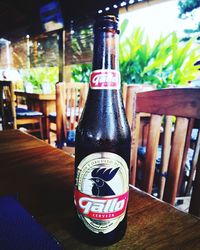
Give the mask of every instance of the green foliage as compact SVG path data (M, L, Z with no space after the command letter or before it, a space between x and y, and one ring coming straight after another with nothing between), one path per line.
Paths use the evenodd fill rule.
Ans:
M31 68L27 70L27 69L22 71L22 78L24 82L31 82L34 87L35 90L41 90L42 86L42 84L46 82L50 83L52 91L55 91L55 83L58 82L58 67L39 67L35 68Z
M200 46L194 48L194 42L192 39L184 44L180 42L175 32L171 33L164 37L162 36L151 45L143 30L139 27L134 29L132 34L127 38L123 40L121 36L119 52L120 56L120 67L122 82L131 83L136 83L140 84L145 83L153 84L157 86L157 88L163 88L167 87L171 84L179 85L180 84L186 84L195 78L199 69L193 65L199 58L197 53L200 49ZM126 19L121 25L122 35L128 23Z
M139 84L146 83L154 85L158 88L165 88L172 84L179 85L183 85L196 78L199 66L194 66L194 64L199 58L200 46L194 46L194 38L185 43L181 43L175 32L171 33L166 36L162 36L153 43L155 44L151 44L147 36L145 36L144 30L138 27L134 29L132 34L127 38L123 40L122 37L128 24L128 20L125 19L121 26L119 53L120 57L120 69L122 82ZM91 64L77 64L72 66L72 79L76 82L89 82L89 78L92 68Z
M87 82L87 83L89 82L90 74L92 70L92 65L90 64L79 64L77 65L73 65L71 69L72 71L72 79L76 82Z
M92 68L92 67L91 63L85 63L91 61L93 46L93 32L92 25L90 25L86 27L81 27L77 30L75 26L74 28L74 32L71 38L70 43L70 48L71 52L69 53L71 57L69 64L72 64L71 68L71 72L72 80L75 82L89 82L90 75Z
M71 61L72 62L69 62L74 64L84 62L89 60L87 60L88 58L90 59L92 54L93 44L93 30L91 25L87 26L89 27L82 27L79 29L74 31L74 33L71 38L72 39L68 41L69 45L71 51L69 53L71 57Z
M180 13L179 12L179 17L181 17L185 14L189 12L190 12L196 8L200 7L200 0L179 0L178 4Z
M183 30L185 31L186 37L184 37L183 36L182 41L187 41L192 37L197 35L197 40L200 41L200 35L199 37L200 29L200 22L196 22L192 20L194 20L195 13L195 9L200 8L200 0L179 0L178 4L179 10L179 18L183 19L190 18L193 23L193 28Z

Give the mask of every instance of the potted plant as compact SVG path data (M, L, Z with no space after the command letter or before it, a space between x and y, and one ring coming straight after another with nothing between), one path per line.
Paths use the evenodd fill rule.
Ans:
M50 93L55 91L55 84L58 80L58 67L40 67L36 68L32 68L27 70L23 70L22 75L23 80L25 88L25 92L27 84L30 92L31 87L32 84L32 90L31 92L36 92L41 91L44 93Z
M72 69L72 78L74 82L84 82L89 83L90 75L90 74L92 70L92 65L90 64L75 64L77 65L73 65L71 69Z

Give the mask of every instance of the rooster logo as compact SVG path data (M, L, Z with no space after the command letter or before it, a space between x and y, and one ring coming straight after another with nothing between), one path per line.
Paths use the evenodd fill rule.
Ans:
M113 168L106 169L108 168L96 168L91 172L92 177L93 178L89 179L93 181L92 194L96 196L104 196L115 195L114 191L112 189L106 182L111 180L116 174L119 169L120 168L111 169Z

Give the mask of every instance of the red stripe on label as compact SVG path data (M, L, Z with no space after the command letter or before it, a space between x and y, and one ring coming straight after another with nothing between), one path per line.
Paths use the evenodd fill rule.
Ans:
M84 194L79 191L75 188L74 193L74 198L76 206L79 212L84 215L92 219L105 220L114 218L118 217L124 213L126 209L128 201L128 192L118 196L113 196L108 198L102 197L95 197Z

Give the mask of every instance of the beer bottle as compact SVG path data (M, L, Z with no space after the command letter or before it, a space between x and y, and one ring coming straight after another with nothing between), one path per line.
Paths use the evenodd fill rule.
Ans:
M118 37L119 33L118 26L118 19L114 16L108 15L99 17L94 26L94 38L93 67L90 79L90 86L85 107L76 131L75 162L75 178L74 199L77 215L79 235L93 244L104 245L112 244L120 240L124 235L126 228L127 213L130 153L130 132L125 113L120 87L120 79L118 55Z

